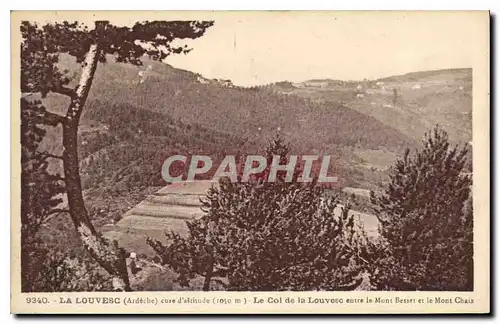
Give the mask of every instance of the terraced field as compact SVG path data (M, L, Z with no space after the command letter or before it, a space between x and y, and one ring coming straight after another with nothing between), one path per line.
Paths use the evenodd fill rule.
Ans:
M191 183L180 183L167 186L161 189L127 212L117 224L104 226L101 230L106 237L117 240L120 246L127 250L152 256L154 252L146 243L146 237L152 237L160 240L164 238L165 231L175 231L182 235L187 233L186 221L201 217L203 213L200 200L211 185L211 183L195 182Z
M152 237L163 241L165 231L173 231L183 235L187 234L186 220L200 218L204 213L201 209L201 199L213 183L196 181L174 184L164 187L127 212L117 224L104 226L101 230L106 237L117 240L120 246L130 252L134 252L148 256L154 256L154 251L146 244L146 237ZM373 215L359 212L351 211L357 220L362 224L369 235L375 236L378 232L378 219ZM339 214L341 206L337 208Z

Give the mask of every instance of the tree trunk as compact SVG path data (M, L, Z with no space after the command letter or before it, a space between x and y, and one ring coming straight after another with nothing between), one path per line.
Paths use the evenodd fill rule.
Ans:
M90 254L112 277L115 290L127 291L130 290L130 286L126 264L125 253L116 243L111 244L107 241L96 231L89 218L88 212L85 207L82 192L79 170L78 151L77 147L78 139L78 129L80 117L91 86L100 55L98 43L91 45L85 59L80 80L67 112L63 126L63 162L68 203L71 217L79 236L85 248ZM105 27L105 23L96 22L97 33Z
M205 277L203 287L203 291L209 291L210 289L210 285L213 272L211 271L214 269L210 268L208 269L205 275Z
M213 274L214 266L213 256L211 254L208 266L205 273L205 277L203 287L203 291L209 291L210 289L210 285Z

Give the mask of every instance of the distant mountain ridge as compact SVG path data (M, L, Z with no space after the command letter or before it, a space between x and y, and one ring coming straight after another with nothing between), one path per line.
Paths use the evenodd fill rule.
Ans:
M449 69L439 69L435 70L419 71L411 72L399 75L395 75L381 78L377 79L377 81L396 81L400 82L417 81L425 81L426 78L432 78L434 77L441 78L445 75L468 78L472 75L472 68L453 68Z
M401 75L386 77L374 80L352 81L345 81L329 79L315 79L297 83L278 82L268 87L278 92L310 99L318 103L341 102L350 108L370 116L387 125L416 140L420 139L426 131L438 124L446 130L453 142L469 142L472 138L472 69L468 68L412 72Z

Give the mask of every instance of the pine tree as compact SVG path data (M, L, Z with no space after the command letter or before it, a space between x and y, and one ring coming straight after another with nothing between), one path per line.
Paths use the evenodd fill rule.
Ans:
M130 290L124 251L114 242L107 242L94 228L84 203L79 168L78 149L78 130L80 118L85 105L98 63L105 63L111 56L118 62L141 65L141 58L146 55L153 59L161 61L171 54L187 53L191 50L186 46L174 46L172 41L176 39L193 39L203 36L207 28L214 24L210 21L155 21L137 22L131 27L121 27L115 26L106 21L95 21L95 28L91 30L86 26L77 22L52 23L41 26L31 22L23 21L20 28L22 37L21 48L21 92L40 93L44 98L50 91L68 97L70 102L66 114L62 115L44 111L42 123L54 126L61 124L63 131L62 137L63 155L59 158L63 161L65 190L68 200L69 213L82 244L95 261L111 275L116 290ZM79 83L74 89L69 86L71 78L67 71L58 69L59 58L61 54L72 56L82 66ZM24 199L22 204L28 204ZM26 200L31 197L23 196Z
M367 263L363 256L367 255L365 238L347 207L336 213L337 204L334 198L328 196L323 188L316 183L285 182L285 174L278 173L276 182L266 182L270 167L253 177L247 182L231 182L227 179L220 179L218 187L211 187L203 204L207 214L200 219L188 222L189 234L184 238L175 233L167 233L167 244L148 238L149 243L157 253L160 260L178 273L180 282L188 286L190 280L198 275L205 278L203 289L208 291L214 282L222 284L225 289L238 291L317 290L351 290L360 285ZM279 139L270 144L266 152L269 161L273 155L280 155L282 164L288 162L289 146Z
M472 237L473 227L471 193L472 178L467 171L467 161L468 147L450 146L447 133L436 127L431 134L427 134L423 142L423 148L412 155L406 150L403 158L397 161L390 176L390 182L384 193L377 197L372 191L370 200L375 205L381 225L381 233L388 244L387 249L379 254L387 256L378 261L375 267L379 267L378 275L373 278L373 283L380 289L409 290L472 290L473 268L473 241Z

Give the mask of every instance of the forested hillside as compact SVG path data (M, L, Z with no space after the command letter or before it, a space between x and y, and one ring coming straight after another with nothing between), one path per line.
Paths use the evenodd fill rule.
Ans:
M112 62L107 63L98 69L82 119L79 150L84 189L97 189L101 192L119 195L129 190L164 185L160 172L162 163L167 156L174 154L207 154L216 159L226 154L237 154L254 153L276 134L280 134L292 143L295 154L324 154L332 156L333 171L338 175L343 185L374 184L383 178L359 165L364 164L363 152L370 152L389 157L388 163L405 147L413 146L415 141L371 116L366 115L348 107L341 102L319 102L297 96L278 93L266 86L249 88L234 87L229 81L209 80L191 72L177 69L165 64L146 60L143 66L139 67ZM42 100L50 111L63 112L67 104L66 98L56 95L50 95ZM43 145L45 149L56 152L60 151L59 134L57 130L48 133ZM60 63L64 68L77 71L75 63L63 56ZM56 160L52 168L58 169Z
M336 103L341 102L350 108L363 114L374 118L388 127L395 129L413 139L420 140L426 131L438 124L449 133L451 142L467 142L472 140L472 69L450 69L444 70L412 72L404 75L387 77L376 80L352 81L341 81L328 79L322 80L311 80L294 84L285 81L267 86L274 91L310 99L320 104Z
M219 131L232 133L241 138L253 138L265 140L279 132L290 138L300 149L311 148L319 150L327 150L336 146L356 146L375 149L382 147L401 149L413 141L406 136L371 117L342 105L340 101L318 104L306 99L276 93L264 87L241 88L212 80L207 80L192 72L176 69L166 64L146 61L141 68L118 63L108 63L96 72L96 78L90 94L90 99L110 102L114 104L123 103L140 108L156 111L187 124L196 123Z
M143 66L139 67L111 62L98 68L79 131L79 149L83 186L89 199L98 200L105 196L117 197L166 185L161 176L161 166L165 158L173 154L208 154L216 161L226 154L254 153L276 134L280 134L293 144L295 154L324 154L332 156L332 170L340 179L339 187L347 186L369 189L379 189L387 179L386 169L406 147L414 147L423 132L439 121L449 131L451 140L468 138L470 131L467 122L471 94L470 69L422 72L372 81L350 82L331 80L311 80L298 84L282 82L266 86L243 88L234 86L227 80L211 80L191 72L177 69L165 64L146 60ZM48 133L43 143L43 148L60 154L59 128ZM66 99L55 94L42 99L49 110L62 112L67 104ZM60 64L67 69L77 71L75 63L63 56ZM54 160L51 169L61 169ZM455 136L460 128L460 136Z

